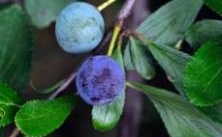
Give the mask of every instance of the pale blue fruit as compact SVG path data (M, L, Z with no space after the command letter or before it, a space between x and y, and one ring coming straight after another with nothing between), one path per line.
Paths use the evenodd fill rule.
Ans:
M92 5L82 2L74 2L63 9L57 18L56 22L55 31L57 40L62 49L66 51L67 52L75 54L80 53L85 53L90 51L94 49L101 41L103 37L104 31L104 22L103 18L101 14L97 9L97 8Z

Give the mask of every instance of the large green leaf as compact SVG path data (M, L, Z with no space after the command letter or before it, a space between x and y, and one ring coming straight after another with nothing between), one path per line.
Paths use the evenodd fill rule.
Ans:
M73 96L67 97L62 97L57 99L49 100L38 100L30 101L24 104L17 113L15 119L16 125L20 131L25 134L25 135L34 137L37 136L45 136L61 126L70 113L71 113L73 106L75 103L74 94Z
M174 85L177 89L182 95L184 94L183 79L183 71L185 66L190 59L191 57L187 54L177 50L171 47L167 46L159 45L152 43L148 45L148 47L156 60L157 60L159 64L165 71L169 79Z
M189 28L186 33L186 41L195 49L199 48L204 42L211 40L218 40L222 41L221 38L222 40L222 21L218 20L214 20L206 19L208 20L203 20L196 23Z
M222 133L222 125L218 123L216 123L207 118L206 116L201 113L188 102L179 96L175 94L165 90L152 87L140 84L130 83L128 83L129 86L141 91L142 91L149 96L152 101L157 109L161 117L162 118L166 128L171 137L221 137Z
M49 26L52 22L56 20L56 18L59 13L64 7L72 2L77 1L75 0L25 0L25 7L27 11L30 16L32 22L36 27L41 28Z
M3 126L4 126L14 121L14 117L16 112L19 108L19 105L21 105L22 101L19 95L10 87L6 84L4 82L0 81L0 127Z
M196 17L202 5L202 0L172 0L172 1L162 7L154 13L152 14L141 24L137 30L140 34L141 33L148 38L152 39L155 43L164 45L173 46L175 45L177 41L178 41L184 37L184 34L187 29L192 23Z
M186 92L188 96L188 97L193 104L200 106L208 106L217 103L222 100L222 91L221 93L222 85L221 83L222 79L222 46L211 42L208 42L203 45L202 46L193 57L192 61L190 61L186 67L184 77L184 81Z
M221 15L222 15L222 1L220 0L203 0L205 3L207 5L212 9Z
M204 107L199 107L198 109L200 110L205 114L214 120L214 121L222 123L222 103L218 103L220 104L216 104L212 106Z
M92 119L93 125L96 130L102 131L106 131L111 129L115 127L119 120L121 115L122 115L125 99L125 87L121 92L119 96L113 101L108 104L101 105L95 106L93 106L92 115ZM112 56L115 60L117 60L123 67L123 59L122 57L120 45L118 45L118 46L114 52Z
M144 78L148 80L153 78L155 75L155 70L149 55L151 55L145 50L148 49L143 46L145 45L143 45L138 41L132 37L130 37L130 45L132 57L132 61L138 73Z
M12 5L0 11L0 80L6 81L8 83L14 88L18 91L20 91L25 88L28 82L30 69L31 69L31 61L32 51L31 53L32 45L32 39L29 26L28 26L27 22L27 18L21 7L18 5Z

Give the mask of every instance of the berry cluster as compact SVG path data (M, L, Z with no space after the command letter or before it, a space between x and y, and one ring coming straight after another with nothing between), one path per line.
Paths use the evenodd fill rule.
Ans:
M101 42L104 32L104 22L103 18L101 14L97 9L97 8L89 4L82 2L74 2L63 9L56 21L56 26L55 31L57 40L62 49L67 52L75 54L84 53L88 52L92 50ZM77 73L76 80L76 86L79 94L86 103L93 105L100 105L108 103L112 101L123 91L125 84L125 75L124 71L122 67L119 63L108 56L102 55L90 57L84 62L80 68Z

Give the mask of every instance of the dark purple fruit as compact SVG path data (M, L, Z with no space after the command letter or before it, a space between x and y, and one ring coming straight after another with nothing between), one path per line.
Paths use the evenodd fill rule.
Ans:
M106 56L95 56L87 59L82 65L77 73L76 82L76 84L78 92L84 101L92 105L99 105L108 103L115 99L123 90L125 85L125 74L123 69L119 63L110 57Z

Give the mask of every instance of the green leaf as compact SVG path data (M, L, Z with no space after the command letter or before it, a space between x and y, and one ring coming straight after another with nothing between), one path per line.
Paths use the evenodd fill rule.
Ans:
M115 127L119 120L121 115L122 115L125 99L125 87L121 92L119 96L113 101L108 104L103 105L93 106L92 113L92 122L95 129L101 131L106 131L111 129ZM118 45L113 54L112 57L118 61L123 67L123 59L121 51L121 47L122 46Z
M222 40L222 21L218 20L214 20L206 19L208 20L203 20L196 23L189 28L186 33L186 41L195 49L199 48L203 43L208 41L211 40L218 40L222 41L221 38Z
M128 43L125 48L124 53L124 65L127 70L135 70L135 67L132 60L132 55L131 51L130 44Z
M159 45L152 43L148 45L148 47L150 50L155 59L157 60L159 64L165 71L168 77L168 78L174 85L177 89L182 95L184 94L183 79L183 71L185 67L185 66L190 59L191 57L187 54L177 50L171 47L167 46Z
M222 123L222 103L218 103L220 104L216 104L212 106L206 107L199 107L198 109L204 113L204 114L208 116L215 121L218 122Z
M193 57L193 58L188 64L186 67L184 77L184 83L186 91L188 97L192 103L198 106L207 106L212 105L221 101L222 99L222 91L221 93L222 85L221 83L222 79L222 50L222 46L211 42L208 42L203 45L202 46Z
M13 5L8 7L1 11L0 12L0 46L0 80L7 82L7 83L18 91L22 91L26 86L28 82L30 70L31 68L32 50L31 52L32 46L32 37L30 29L27 22L27 18L21 7L18 5Z
M14 121L14 117L17 110L18 110L19 106L22 102L22 101L19 95L10 87L6 84L4 82L0 81L0 127L3 126L4 126Z
M155 43L164 45L173 46L175 45L177 41L178 41L184 37L184 34L187 29L192 23L195 19L202 5L202 0L172 0L167 4L163 6L158 10L154 13L149 16L139 27L137 31L142 34L148 38L152 39Z
M121 51L121 45L118 45L114 51L112 57L114 59L119 62L122 66L124 65L123 60L122 54Z
M149 55L144 46L145 45L140 44L139 41L138 41L132 37L130 37L130 44L132 56L132 61L137 71L143 78L148 80L153 78L155 75L155 70Z
M25 103L17 113L15 119L16 125L19 129L23 133L27 136L34 136L32 137L39 136L45 136L61 126L70 113L71 113L73 106L75 103L74 95L72 96L66 97L62 97L57 99L49 100L36 100Z
M222 1L220 0L203 0L205 3L207 5L213 10L215 11L222 16Z
M39 28L43 28L48 26L53 22L55 21L57 16L62 9L67 5L77 0L25 0L25 8L30 16L32 22L35 26Z
M222 133L222 125L214 122L200 112L195 108L188 102L181 97L175 94L165 90L152 87L140 84L130 83L128 83L128 86L132 87L138 90L142 91L149 96L152 101L157 109L164 123L167 130L171 137L220 137Z
M110 103L105 105L97 106L93 106L92 115L92 119L93 125L96 130L102 131L106 131L111 129L115 127L119 120L121 115L122 115L124 105L125 95L125 89L124 89L117 98L117 99Z

